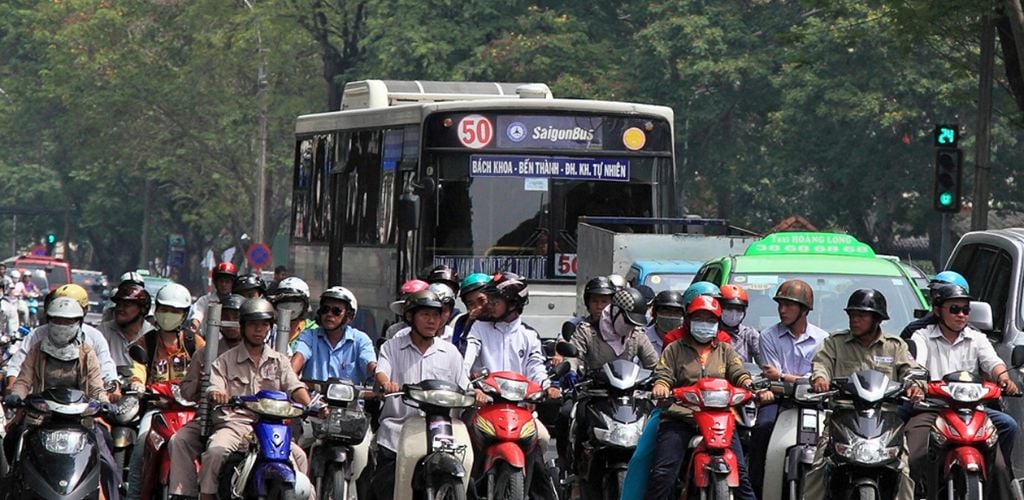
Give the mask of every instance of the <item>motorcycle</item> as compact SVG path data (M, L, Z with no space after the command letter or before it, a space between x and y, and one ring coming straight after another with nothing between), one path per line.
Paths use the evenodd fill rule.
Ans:
M290 460L292 442L290 420L304 416L306 412L300 405L291 402L285 393L279 391L261 390L258 394L232 398L227 406L244 409L255 414L257 418L252 423L254 437L247 450L230 454L219 474L219 499L241 499L256 498L261 499L304 500L309 497L311 486L307 477L292 467Z
M164 499L168 498L169 487L170 457L167 445L171 437L179 430L195 418L195 403L182 399L178 384L172 382L157 382L149 385L143 399L151 401L153 406L159 410L153 417L151 426L145 441L145 458L143 463L142 498L155 498Z
M326 381L303 381L319 393L314 398L314 402L321 399L327 402L328 414L326 418L309 417L314 439L309 455L311 480L320 499L347 500L357 498L356 482L367 465L370 444L374 435L369 429L369 419L363 409L363 395L358 388L347 382L336 379Z
M474 396L451 382L429 379L416 384L404 384L401 392L389 396L400 395L404 403L421 411L423 418L411 418L402 426L396 458L395 500L427 499L432 500L462 500L466 498L470 478L466 471L472 467L473 453L465 423L451 417L452 411L472 407L475 401Z
M749 461L751 437L758 415L758 406L752 398L741 407L736 408L736 433L739 440L744 451L744 455ZM754 381L754 387L763 387L767 386L767 380L763 375L761 367L754 363L744 363L744 367L751 376Z
M675 388L671 394L677 403L694 408L693 416L702 438L691 441L688 454L689 458L683 476L682 487L683 497L688 499L691 495L703 499L712 498L716 499L731 498L740 485L739 466L736 456L730 448L736 421L732 409L743 405L754 396L746 389L732 386L727 380L718 378L703 378L693 385Z
M122 381L121 386L124 390L121 399L115 403L111 403L107 418L111 428L114 464L121 470L122 487L126 492L130 459L137 437L142 415L142 394L136 391L127 390L132 375L130 366L119 366L118 375Z
M628 360L620 359L605 363L600 369L593 370L588 378L577 384L573 392L576 400L572 413L573 417L569 432L572 464L581 491L586 498L619 499L622 491L628 465L649 417L654 408L647 387L653 372ZM579 429L586 422L586 430ZM587 413L580 418L581 410Z
M828 423L830 435L826 456L830 470L829 488L832 498L853 498L863 500L896 498L900 482L900 456L904 440L904 423L893 410L905 388L904 384L891 381L885 374L872 370L862 370L846 378L834 378L831 383L834 390L827 393L833 397L828 404L832 412Z
M5 498L10 500L25 498L60 499L98 499L100 495L100 477L101 471L99 452L92 426L97 425L92 419L102 410L99 403L89 401L85 393L77 389L65 388L51 388L41 393L30 395L19 406L26 409L25 419L41 422L37 425L28 424L18 439L10 471L5 480Z
M489 499L525 499L533 474L534 461L532 455L539 452L537 425L544 425L535 419L532 408L525 407L524 403L538 403L544 400L545 392L540 386L518 373L509 370L483 374L474 381L474 385L492 398L492 402L481 408L473 417L470 427L473 431L471 435L475 451L483 451L486 457L482 467L482 476L478 481L476 490L484 492L483 497Z
M771 387L779 407L778 416L771 435L766 455L764 482L761 493L762 498L779 498L793 500L803 498L803 483L805 475L812 467L817 445L825 420L825 414L820 408L826 393L818 394L811 392L811 384L805 379L800 379L795 383L773 383Z

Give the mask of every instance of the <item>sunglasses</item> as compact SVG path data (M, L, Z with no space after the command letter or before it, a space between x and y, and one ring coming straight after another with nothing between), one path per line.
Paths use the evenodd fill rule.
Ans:
M953 315L957 315L961 313L965 315L969 315L970 310L970 306L952 305L948 307L948 312Z
M327 313L331 313L332 315L339 316L343 314L344 310L338 307L334 306L335 307L327 306L321 306L318 310L318 315L323 315Z

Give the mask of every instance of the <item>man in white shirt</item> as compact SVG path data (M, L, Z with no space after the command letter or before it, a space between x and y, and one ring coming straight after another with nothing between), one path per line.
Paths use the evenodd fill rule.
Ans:
M205 331L205 315L210 303L220 303L220 297L225 297L232 293L234 282L237 277L237 269L235 265L230 262L220 262L213 271L213 280L214 290L211 292L197 299L191 310L190 325L193 332L202 335Z

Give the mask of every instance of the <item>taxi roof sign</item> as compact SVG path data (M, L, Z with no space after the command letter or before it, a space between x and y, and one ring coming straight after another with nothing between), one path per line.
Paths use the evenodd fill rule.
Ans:
M771 234L750 245L744 255L755 256L805 254L812 255L825 255L874 258L875 254L872 248L868 245L847 234L812 232L784 232Z

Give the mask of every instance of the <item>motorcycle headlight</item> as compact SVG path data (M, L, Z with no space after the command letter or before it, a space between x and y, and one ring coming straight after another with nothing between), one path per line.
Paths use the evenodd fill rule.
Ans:
M710 408L725 408L729 407L731 396L730 391L724 390L717 390L715 391L701 391L701 398L703 401L705 407Z
M959 402L973 402L981 400L987 391L982 384L974 383L952 382L942 387L942 390L947 393L950 397Z
M604 415L606 427L605 429L595 426L593 428L594 435L598 440L611 445L627 448L633 448L637 446L644 424L643 419L627 424L620 423L612 420Z
M326 393L326 397L329 401L342 403L354 401L355 395L355 391L353 386L348 384L330 384L327 389Z
M883 443L881 438L867 439L854 438L849 444L837 443L834 446L836 453L854 462L870 465L884 462L895 458L899 455L900 447L886 447Z
M416 401L439 407L448 408L465 408L473 405L475 400L473 396L469 396L462 393L445 390L409 390L409 397Z
M110 418L116 423L121 424L125 424L132 421L138 414L140 409L140 402L138 397L134 395L129 395L124 397L114 406L114 410L110 414Z
M41 431L40 435L44 445L45 449L52 453L63 454L68 455L80 453L84 448L87 441L86 433L77 431L63 430L55 431Z
M497 384L503 399L515 402L524 400L530 383L523 381L515 380L499 377L494 377L494 379Z
M290 401L286 400L260 399L256 401L249 401L244 403L246 408L255 412L273 417L284 418L294 418L302 415L303 411L302 409L294 407Z

